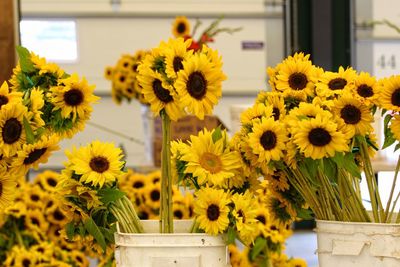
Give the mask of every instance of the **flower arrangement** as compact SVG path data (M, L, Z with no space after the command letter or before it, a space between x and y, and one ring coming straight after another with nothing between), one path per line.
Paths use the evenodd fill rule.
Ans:
M66 73L55 64L48 63L42 58L22 47L17 47L19 62L10 81L11 87L5 81L0 87L0 130L1 134L0 145L0 210L11 204L17 181L15 177L24 176L31 167L37 169L39 164L47 161L52 152L58 149L58 142L64 138L70 138L77 132L82 130L85 125L85 121L89 119L92 109L91 105L99 98L93 95L94 86L90 86L85 79L80 80L76 74L70 75Z
M286 204L273 208L277 217L284 221L296 216L305 218L310 215L305 207L309 207L317 219L343 221L388 223L392 221L399 194L394 194L399 164L397 164L395 177L387 204L382 203L371 163L371 159L378 149L377 140L373 126L375 112L380 108L384 117L384 133L385 137L383 149L399 141L399 76L393 76L378 80L364 72L358 73L350 67L345 69L341 66L337 72L325 71L321 68L314 66L307 55L299 53L289 57L274 68L268 68L269 82L273 92L262 92L258 95L254 105L243 113L241 119L242 129L235 137L246 165L262 174L269 183L269 187L275 198ZM360 184L363 178L367 182L372 211L372 219L362 202ZM396 222L400 221L397 215Z
M141 84L137 81L138 73L138 67L147 54L151 52L144 50L137 50L134 55L127 54L123 54L114 67L108 66L105 70L104 77L112 82L112 89L111 94L115 103L120 104L124 99L129 102L134 98L144 105L149 105L149 103L143 95ZM200 27L201 21L197 19L192 33L189 20L184 16L177 16L174 21L172 27L172 33L175 38L184 38L184 40L191 40L188 49L195 51L201 50L203 45L214 41L214 37L220 33L225 32L232 34L242 29L240 28L220 28L219 24L223 18L220 18L214 21L202 32L196 41L194 37L198 28ZM176 62L176 64L181 64L181 62Z
M44 171L36 176L32 183L25 182L23 177L19 177L15 201L0 213L0 261L3 266L78 266L84 267L89 265L89 260L88 255L94 258L99 257L91 248L82 244L79 240L71 241L67 241L64 237L63 229L68 221L68 217L73 215L63 210L58 196L55 190L59 177L58 173L51 171Z

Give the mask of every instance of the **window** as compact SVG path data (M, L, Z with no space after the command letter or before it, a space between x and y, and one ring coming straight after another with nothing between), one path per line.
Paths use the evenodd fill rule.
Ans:
M21 44L30 50L51 62L63 63L74 62L78 60L76 27L76 22L71 20L22 20L20 25L21 35Z

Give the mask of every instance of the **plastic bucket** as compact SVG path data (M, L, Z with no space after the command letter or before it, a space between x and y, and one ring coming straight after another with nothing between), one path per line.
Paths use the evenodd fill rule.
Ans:
M366 267L400 267L400 224L360 223L317 220L317 229L316 227L318 248L317 250L319 263L319 267L355 267L359 266Z
M188 233L192 223L192 220L184 220L174 221L174 227L175 233L171 234L162 234L158 233L159 227L159 220L148 220L142 222L146 233L140 234L134 234L122 233L118 231L115 235L115 242L116 246L115 257L117 266L122 267L214 267L230 267L229 255L225 240L222 236L212 236L205 234L196 234Z

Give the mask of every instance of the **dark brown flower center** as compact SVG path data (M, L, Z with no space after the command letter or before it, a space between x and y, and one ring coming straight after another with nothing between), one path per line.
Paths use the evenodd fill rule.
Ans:
M174 211L174 217L178 219L182 219L183 218L183 214L181 210L178 210Z
M179 72L178 71L183 69L183 63L182 65L183 58L176 56L175 58L174 56L173 63L173 67L175 72Z
M152 84L153 90L154 93L159 100L164 103L168 103L172 101L173 99L169 91L162 86L162 82L160 81L161 80L155 79Z
M38 195L34 194L33 193L30 197L31 200L35 202L39 201L40 199L40 197Z
M218 206L214 204L212 204L208 206L207 211L207 217L210 221L214 221L218 219L220 214L220 211Z
M129 64L128 62L124 62L123 65L124 68L126 68L130 65Z
M238 211L238 216L242 218L243 222L244 224L246 220L246 219L243 211L241 210Z
M57 208L56 210L53 214L55 220L60 221L64 220L65 218L64 214L59 210Z
M372 87L369 86L365 84L360 85L357 89L357 93L361 96L366 98L369 97L373 96L374 94Z
M322 128L314 128L309 132L308 137L310 143L315 146L324 146L328 144L329 144L332 139L332 138L329 132L326 130Z
M40 223L38 219L34 217L32 218L31 219L32 224L39 226L40 226Z
M126 79L126 77L122 75L119 77L119 81L122 83L124 83Z
M146 220L150 218L148 217L150 217L148 212L146 211L141 211L140 216L139 215L140 219Z
M132 70L135 72L137 72L138 68L139 65L137 64L133 64L132 66Z
M2 136L4 143L8 144L12 144L17 141L18 141L21 135L22 131L22 124L15 118L9 118L5 123L3 127Z
M31 265L31 261L28 259L23 259L22 263L23 267L30 267Z
M52 187L56 187L57 183L57 181L55 179L51 178L47 178L47 184L51 186Z
M185 32L186 30L186 24L182 22L180 22L177 26L177 32L181 34Z
M100 173L102 173L108 170L109 168L109 162L106 158L101 156L97 156L97 157L92 158L89 164L90 168L94 171Z
M69 106L76 106L80 105L83 101L84 100L84 96L81 90L77 89L71 89L64 94L64 102Z
M347 84L347 81L345 79L341 78L336 78L329 81L328 86L331 90L340 90L344 88Z
M133 188L137 188L136 189L144 187L144 183L141 181L136 181L135 183L134 181Z
M280 111L279 108L275 107L273 109L273 116L275 121L279 120L280 115Z
M41 156L46 152L47 148L43 148L39 149L35 149L31 152L29 153L28 157L25 158L23 163L26 165L32 164L33 163L40 159Z
M271 225L270 228L270 229L274 231L274 230L278 230L278 229L275 225Z
M190 74L188 79L187 86L187 90L190 95L194 98L198 100L200 100L206 95L207 89L207 82L202 73L198 71L197 71Z
M361 111L356 106L350 105L346 105L341 111L341 117L345 122L347 124L357 124L361 119Z
M270 150L274 148L275 148L277 142L277 138L275 133L272 131L268 130L262 134L260 138L260 142L264 149L266 150Z
M392 94L391 99L391 103L395 106L400 106L400 88L396 89Z
M4 105L8 103L9 101L7 97L3 95L0 95L0 108Z
M303 73L299 72L295 72L297 73L294 73L289 76L289 80L288 82L291 89L296 90L303 90L307 85L307 81L308 83L307 76Z
M153 190L150 194L150 196L153 202L154 201L158 201L160 198L160 191L158 190Z
M265 225L266 223L266 219L264 215L258 215L256 218L258 221Z

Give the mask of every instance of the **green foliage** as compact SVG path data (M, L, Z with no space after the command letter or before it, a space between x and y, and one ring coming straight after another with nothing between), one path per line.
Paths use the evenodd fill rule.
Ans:
M30 124L26 118L24 116L23 120L23 124L25 131L26 136L26 140L28 144L33 144L35 141L35 136L32 129Z
M99 190L98 191L98 196L99 196L101 201L106 205L111 204L109 203L114 202L119 199L120 199L126 195L125 193L121 191L117 188L104 188Z
M384 149L392 145L396 140L391 130L388 125L392 117L389 113L388 115L385 116L384 121L384 143L382 149Z
M252 262L253 261L260 255L260 253L264 251L267 245L267 241L265 238L261 237L257 237L254 243L254 245L251 249L249 254L249 258Z
M93 220L93 219L89 217L84 223L84 226L88 233L92 235L103 250L105 253L107 245L105 238L103 234L100 230L96 224Z
M349 172L353 177L361 178L361 174L359 169L356 163L355 162L354 155L351 153L343 153L337 152L333 158L332 156L332 160L336 163L339 168L342 168Z
M235 243L236 235L236 231L234 227L230 226L228 227L227 236L227 244L233 244Z
M20 46L17 46L16 48L18 56L19 56L19 61L21 68L22 71L28 73L34 72L36 70L30 58L31 58L31 56L29 50L24 47Z
M212 139L214 143L215 143L222 138L222 134L221 127L219 126L216 128L215 129L212 135Z

